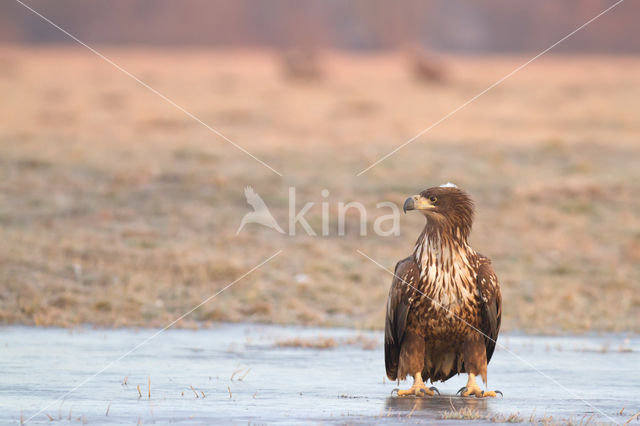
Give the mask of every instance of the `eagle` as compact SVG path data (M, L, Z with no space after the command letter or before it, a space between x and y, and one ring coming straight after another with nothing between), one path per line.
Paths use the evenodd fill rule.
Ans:
M425 381L445 381L457 374L468 373L468 383L456 393L463 396L494 397L501 391L483 391L475 381L477 375L487 385L487 366L493 354L501 322L501 294L498 279L489 259L473 250L468 243L474 215L474 204L468 194L452 183L430 188L405 200L403 211L417 210L426 217L426 224L416 243L412 255L397 263L387 302L385 328L385 364L387 377L392 380L404 380L410 374L413 378L413 385L407 390L394 389L398 396L433 396L438 390L434 387L427 387Z

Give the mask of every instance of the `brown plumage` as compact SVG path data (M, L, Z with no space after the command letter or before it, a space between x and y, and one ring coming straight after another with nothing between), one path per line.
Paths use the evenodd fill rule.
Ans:
M495 396L495 392L482 392L473 378L480 375L486 384L487 366L493 354L501 320L501 296L498 280L489 259L475 252L466 242L472 227L474 211L473 202L467 194L451 183L438 187L430 188L406 200L404 210L420 210L426 216L426 224L416 243L413 254L396 265L395 274L388 297L385 328L385 360L387 376L392 380L404 379L410 374L415 380L411 389L398 391L398 396L433 394L433 388L427 389L422 380L444 381L457 374L469 373L469 380L466 387L461 390L462 395Z

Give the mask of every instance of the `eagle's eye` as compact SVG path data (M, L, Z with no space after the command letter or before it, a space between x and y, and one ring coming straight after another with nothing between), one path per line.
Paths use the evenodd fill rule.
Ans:
M436 196L432 196L428 199L433 203L435 203L437 201L437 197Z

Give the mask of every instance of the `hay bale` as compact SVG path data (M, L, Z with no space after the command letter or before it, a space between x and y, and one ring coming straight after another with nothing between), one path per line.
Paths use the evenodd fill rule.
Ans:
M288 79L300 81L317 81L322 79L323 75L318 55L315 51L308 49L292 49L284 52L281 56L281 62L284 76Z
M412 75L417 80L424 83L435 83L440 84L444 83L448 80L449 72L448 68L443 60L434 54L423 50L414 49L409 52L409 64Z

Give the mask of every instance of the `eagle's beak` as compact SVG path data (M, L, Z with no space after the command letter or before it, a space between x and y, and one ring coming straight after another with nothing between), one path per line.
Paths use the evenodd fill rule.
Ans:
M415 199L414 201L415 196L413 196L406 199L403 206L403 211L406 215L407 210L414 210L415 208Z
M435 207L429 200L419 195L413 195L405 200L403 207L404 212L411 210L433 210Z

